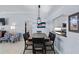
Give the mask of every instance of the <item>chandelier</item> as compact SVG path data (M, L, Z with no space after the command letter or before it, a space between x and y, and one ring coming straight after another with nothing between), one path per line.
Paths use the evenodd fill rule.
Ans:
M45 28L46 26L45 27L46 22L42 22L40 15L40 10L41 6L39 4L38 7L38 13L37 24L37 28Z

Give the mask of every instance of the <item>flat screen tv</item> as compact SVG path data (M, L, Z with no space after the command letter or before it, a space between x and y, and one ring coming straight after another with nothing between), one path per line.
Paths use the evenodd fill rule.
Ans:
M2 23L2 25L5 25L5 18L0 18L0 23Z

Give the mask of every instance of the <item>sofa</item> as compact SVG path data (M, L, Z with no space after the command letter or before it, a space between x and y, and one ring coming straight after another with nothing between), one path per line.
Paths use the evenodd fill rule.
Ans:
M6 41L7 42L11 42L16 43L14 42L20 41L21 37L21 33L11 34L13 33L5 32L4 36L2 37L0 37L0 42Z
M17 41L20 41L21 37L21 33L17 33L13 35L11 33L10 36L9 40L10 38L10 42L14 42L13 43Z

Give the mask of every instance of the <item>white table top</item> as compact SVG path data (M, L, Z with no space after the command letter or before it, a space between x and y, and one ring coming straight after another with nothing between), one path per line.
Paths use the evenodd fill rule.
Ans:
M47 35L44 33L36 33L32 34L32 37L37 38L43 38L48 39Z

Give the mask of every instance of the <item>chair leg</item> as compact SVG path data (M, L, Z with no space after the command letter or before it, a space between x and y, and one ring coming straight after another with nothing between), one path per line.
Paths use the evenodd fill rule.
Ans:
M55 55L55 53L54 46L53 44L53 50Z
M35 48L33 44L32 46L32 53L35 54L36 54Z
M33 54L35 54L34 46L32 50Z
M44 49L44 54L46 54L46 46L44 42L43 51Z
M42 49L42 53L45 54L46 54L46 47L45 45Z
M33 54L36 54L36 51L33 51Z
M42 47L42 52L44 55L44 49Z
M25 54L25 50L24 48L23 54Z
M25 54L26 46L24 48L23 54Z
M54 43L51 47L55 55L54 45ZM53 47L52 48L52 46L53 46Z
M55 55L55 50L54 53Z
M55 55L54 45L53 43L51 46L52 51L53 49L53 51ZM52 46L53 46L53 47L52 48Z
M26 47L26 44L23 52L24 55L25 53L26 48L27 50L28 44Z
M51 49L54 50L52 46L54 45L51 45Z
M43 50L43 54L46 54L46 50Z

